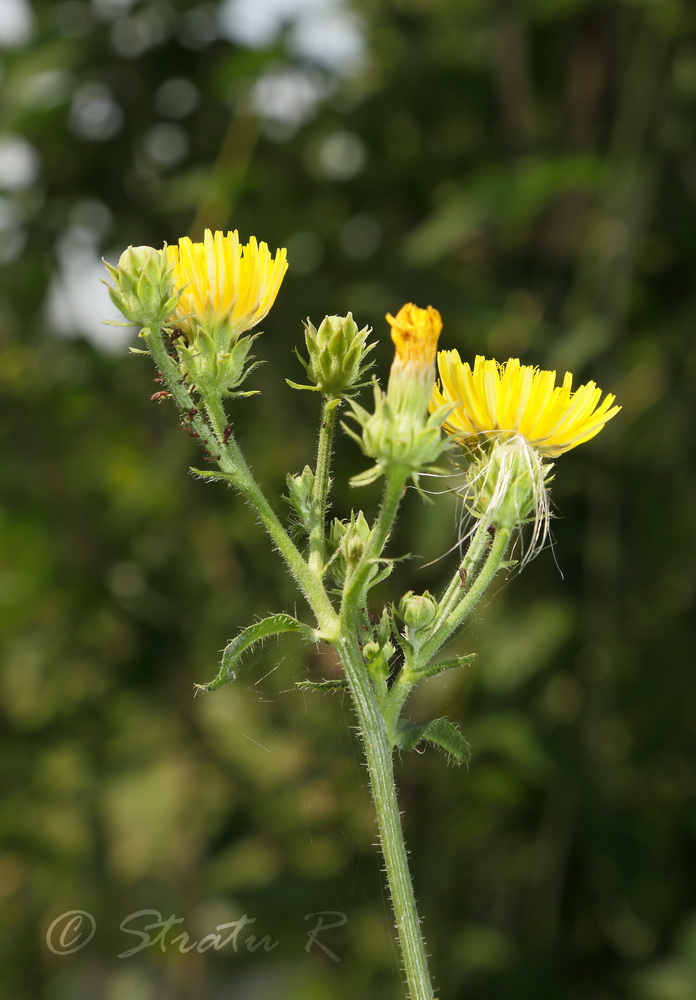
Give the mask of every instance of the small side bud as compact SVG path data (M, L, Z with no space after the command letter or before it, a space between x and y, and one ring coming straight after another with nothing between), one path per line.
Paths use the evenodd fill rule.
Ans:
M389 662L396 651L394 645L388 642L381 644L376 641L370 641L364 646L362 651L366 666L375 681L379 684L384 684L388 678L390 670Z
M389 610L386 606L383 611L375 633L377 641L383 645L387 643L392 633L392 625Z
M399 606L399 613L408 629L413 632L419 632L428 627L436 618L438 611L437 601L426 591L422 596L409 591L402 599Z
M290 504L297 516L299 523L305 532L309 531L312 513L312 496L314 485L314 474L311 468L307 465L299 475L287 474L286 481L288 492L284 499Z
M357 515L353 512L349 521L335 519L332 523L329 536L330 547L335 551L332 563L332 572L335 582L341 587L349 575L353 572L363 553L371 530L361 510Z
M363 655L367 664L374 661L379 654L381 649L380 645L374 641L369 641L363 648Z
M326 316L317 330L309 319L305 323L305 342L308 354L308 361L298 356L312 384L307 386L290 383L294 388L313 389L335 399L352 395L371 364L365 361L368 354L376 344L366 344L371 329L366 326L359 330L350 312L345 316Z

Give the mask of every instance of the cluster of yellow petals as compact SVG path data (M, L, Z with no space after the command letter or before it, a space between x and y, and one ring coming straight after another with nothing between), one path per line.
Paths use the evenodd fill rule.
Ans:
M174 288L182 291L173 320L186 330L189 326L186 316L197 322L215 323L226 321L240 332L254 327L268 314L274 302L288 266L286 249L279 249L273 256L265 242L259 244L253 236L246 245L242 245L237 231L225 233L218 231L214 233L206 229L203 242L193 243L189 237L182 237L175 246L168 246L165 251L169 261L174 267Z
M572 375L566 372L561 385L556 385L556 372L540 370L532 366L522 365L518 359L511 359L502 364L477 355L473 368L462 362L456 350L440 351L438 358L440 383L435 387L430 409L446 404L455 406L443 425L448 433L471 443L474 438L496 432L520 433L541 455L553 458L594 437L621 408L614 405L615 396L608 393L602 401L602 392L594 382L589 382L572 391Z
M391 335L396 348L396 357L403 362L414 361L430 365L435 363L438 339L442 328L442 320L439 311L432 306L422 309L411 303L406 303L395 316L387 314L386 318L392 328Z

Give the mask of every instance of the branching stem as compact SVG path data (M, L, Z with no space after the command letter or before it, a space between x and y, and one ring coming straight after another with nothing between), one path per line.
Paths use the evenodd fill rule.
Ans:
M161 374L182 415L182 421L199 438L209 458L231 480L254 509L313 610L324 638L334 645L342 661L358 719L368 767L380 841L394 911L409 1000L434 1000L426 953L409 870L394 779L393 756L396 729L403 704L422 670L468 615L500 569L509 545L512 523L497 523L492 534L483 522L475 532L464 563L471 579L462 595L457 573L444 594L439 618L428 641L410 651L405 664L381 703L358 642L358 625L365 618L366 596L376 564L382 559L397 515L410 469L397 465L387 469L382 506L359 560L345 582L339 615L334 609L322 580L326 543L326 513L329 488L329 474L336 410L335 401L324 399L312 498L312 517L309 527L309 552L306 560L286 531L254 477L232 432L221 395L205 395L205 414L195 405L177 366L159 333L148 333L149 349Z
M504 522L491 527L482 522L474 536L472 545L481 539L477 537L481 532L483 539L488 533L490 540L490 549L477 575L460 600L449 613L445 610L429 639L423 644L413 665L414 669L423 669L433 658L444 644L463 623L489 586L505 560L515 522Z
M231 479L257 513L263 525L283 558L317 618L321 630L329 640L335 637L338 618L320 578L312 571L281 523L254 477L232 433L228 429L227 418L221 398L217 395L206 398L205 405L210 421L210 426L195 406L176 365L166 350L161 336L153 331L148 336L150 352L167 386L182 414L191 415L187 420L212 458Z

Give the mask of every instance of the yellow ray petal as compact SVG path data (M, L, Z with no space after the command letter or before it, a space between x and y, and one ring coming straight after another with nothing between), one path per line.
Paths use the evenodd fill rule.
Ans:
M566 373L560 385L556 385L556 372L539 370L531 366L521 365L519 359L510 359L503 364L477 355L472 369L468 363L462 362L457 351L451 350L438 353L439 382L434 391L430 409L449 404L453 409L443 426L448 433L463 439L464 443L473 444L479 436L496 433L509 434L519 433L542 455L553 458L595 436L621 408L614 405L615 397L610 393L602 400L602 392L593 381L572 390L573 375Z

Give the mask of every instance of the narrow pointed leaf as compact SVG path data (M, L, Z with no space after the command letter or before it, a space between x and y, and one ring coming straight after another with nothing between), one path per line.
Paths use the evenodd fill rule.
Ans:
M223 653L220 670L214 680L205 684L195 684L197 690L207 692L212 691L236 678L235 668L242 654L259 642L268 637L282 634L288 632L300 632L310 639L315 637L314 630L286 614L277 614L268 617L244 629L228 644Z
M406 719L399 720L395 740L396 746L402 750L413 750L423 740L429 742L446 753L460 763L468 762L471 756L471 747L455 725L443 718L418 725Z
M413 672L412 676L415 682L430 677L435 676L445 671L470 665L476 657L476 652L435 663ZM404 641L402 637L401 642L403 647Z
M306 680L296 682L296 687L302 691L311 691L348 690L346 679L336 679L326 680L317 682Z
M299 390L315 391L316 392L320 391L319 387L315 386L300 384L290 379L286 378L285 380L288 385L293 388Z
M467 763L471 758L471 747L458 728L447 719L442 718L431 721L423 738L445 752L459 763Z
M200 470L193 467L189 467L189 471L193 474L202 478L212 480L217 480L229 482L236 485L238 482L237 478L233 475L219 470L214 471L208 470Z

